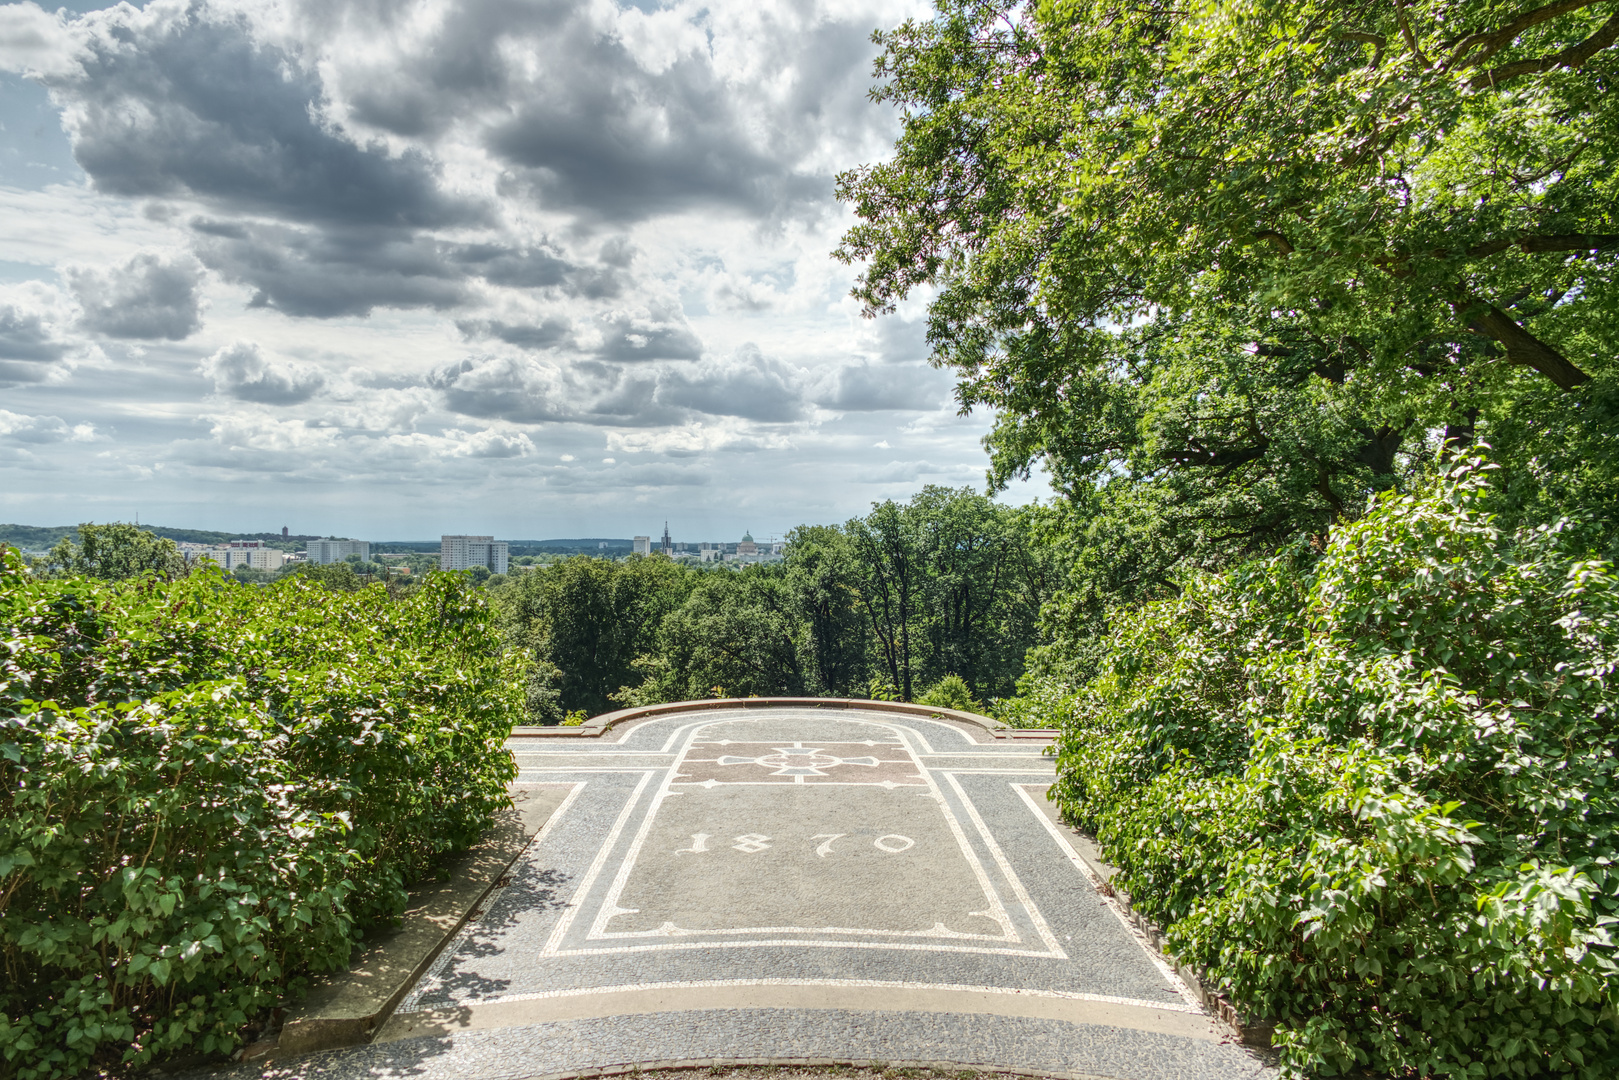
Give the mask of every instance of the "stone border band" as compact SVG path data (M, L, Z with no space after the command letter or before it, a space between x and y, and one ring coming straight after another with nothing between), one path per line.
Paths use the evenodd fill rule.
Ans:
M614 727L628 722L677 713L760 708L811 708L889 713L951 721L983 730L996 738L1054 739L1059 732L1051 729L1028 729L1014 728L988 717L966 711L901 702L837 698L751 697L731 699L706 699L624 709L598 715L577 726L518 726L511 733L514 738L538 737L587 738L601 736Z

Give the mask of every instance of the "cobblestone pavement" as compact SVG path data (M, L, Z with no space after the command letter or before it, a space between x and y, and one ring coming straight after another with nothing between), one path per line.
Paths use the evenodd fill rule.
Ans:
M561 785L564 800L498 890L368 1046L275 1065L270 1072L334 1078L393 1076L511 1078L558 1075L635 1063L751 1060L939 1063L1060 1075L1147 1079L1269 1076L1262 1062L1229 1040L1091 883L1044 798L1053 767L1040 742L1000 739L958 723L886 713L780 708L678 714L641 721L595 741L513 740L522 785Z

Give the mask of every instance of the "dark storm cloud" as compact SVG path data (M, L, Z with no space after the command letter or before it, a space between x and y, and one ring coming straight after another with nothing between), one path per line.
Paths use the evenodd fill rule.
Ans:
M192 196L224 207L301 222L382 226L436 227L477 222L486 210L440 190L435 164L418 150L391 157L379 146L361 146L318 121L323 94L319 78L276 47L257 41L244 18L217 13L199 2L185 9L141 12L125 7L94 16L79 75L46 80L69 105L65 115L76 159L100 191L129 196Z
M864 365L845 367L839 373L831 391L821 397L820 403L828 408L843 411L911 410L922 411L937 408L948 396L948 377L928 366L913 365Z
M872 52L865 20L831 21L797 9L766 13L750 44L772 84L768 97L729 82L709 48L692 44L664 62L647 66L590 5L571 1L463 0L445 10L428 47L407 47L383 61L359 61L340 79L347 114L354 121L404 137L432 141L466 125L468 116L491 116L477 137L508 170L504 191L592 221L631 222L665 213L722 207L764 218L828 200L833 180L824 165L805 165L828 134L858 135L878 119L864 104ZM387 5L322 3L304 6L313 27L371 26L377 35L394 36L404 16ZM707 12L693 17L697 29L712 34Z
M546 250L515 250L496 244L465 245L454 252L454 260L493 284L523 288L549 287L562 284L573 268L569 262Z
M791 203L823 199L832 191L830 177L803 174L748 143L733 119L728 89L716 83L708 66L686 57L657 78L646 76L626 56L600 56L606 71L548 88L552 92L520 105L512 119L489 132L488 148L508 163L522 168L529 187L542 206L586 213L613 221L628 221L705 206L726 205L765 215ZM603 43L601 51L611 54L623 51L615 43Z
M602 359L616 361L673 360L696 360L701 358L703 350L702 342L689 327L678 310L653 311L649 316L614 312L597 320L602 333L602 344L593 351Z
M120 267L104 270L72 269L66 275L82 309L81 326L119 339L182 341L202 325L199 289L203 275L202 267L189 256L168 260L154 254L140 253Z
M664 364L626 368L613 364L579 365L567 370L517 357L473 357L434 371L428 384L440 392L446 409L471 417L529 423L565 421L633 427L684 423L698 416L733 417L769 423L803 420L809 409L799 371L747 347L727 361L701 364Z
M567 346L572 340L572 324L568 320L557 318L545 318L537 322L527 323L511 323L499 320L461 320L456 325L463 335L470 339L493 338L525 349L537 351Z
M665 404L711 415L732 416L763 422L787 422L805 418L807 407L798 372L787 364L765 357L756 348L745 348L732 361L723 364L703 365L694 371L672 369L659 390L659 400Z
M597 317L582 330L573 320L557 315L537 316L531 320L471 319L457 321L457 328L469 339L495 339L534 352L570 353L614 363L666 360L689 361L703 358L703 341L693 332L678 309L658 305L646 310L631 312L611 312Z
M254 287L253 305L273 308L290 315L322 318L365 315L377 307L452 309L466 305L472 296L467 284L476 277L495 285L596 300L626 292L625 272L613 265L577 265L548 250L515 248L491 243L473 245L446 243L420 232L359 226L304 229L289 226L200 219L191 222L197 255L223 278ZM551 344L556 337L546 326L528 327L491 320L462 320L462 330L470 336L494 337L531 348ZM691 346L681 340L657 355L688 355Z
M875 120L862 101L869 55L866 24L794 7L757 14L741 61L714 51L715 16L705 11L652 28L576 0L453 0L440 11L360 0L305 3L269 37L253 13L220 11L205 1L154 0L141 10L124 5L78 19L79 65L42 77L61 104L76 158L98 190L131 197L201 201L211 216L193 223L193 251L210 270L253 290L251 303L297 317L363 317L377 308L463 310L462 332L536 349L567 346L565 325L550 316L535 322L466 310L488 295L478 286L545 292L637 311L636 249L620 236L601 244L594 259L572 256L551 242L504 244L505 223L528 201L570 217L582 236L670 211L714 210L763 219L826 203L831 168L819 159L829 140L862 135ZM611 362L701 358L703 345L679 317L642 318L605 311L576 350ZM90 297L85 324L115 336L175 338L196 329L182 302L140 314ZM454 194L446 185L440 162L489 164L462 156L467 144L483 146L499 169L493 198ZM624 35L669 33L681 43L651 59L639 56ZM746 88L761 70L770 82L763 94ZM576 312L569 322L576 336L590 316ZM490 239L469 243L469 229Z
M300 229L288 226L195 222L195 249L200 260L227 280L248 285L255 290L251 305L272 308L290 315L324 318L367 315L376 307L452 309L464 303L469 295L464 274L459 272L443 246L429 238L403 231L360 228Z
M451 246L445 249L445 256L458 267L492 284L526 290L548 289L570 297L595 300L616 298L633 287L633 279L626 271L631 259L624 256L625 243L605 243L598 264L574 262L547 248L515 248L493 243Z

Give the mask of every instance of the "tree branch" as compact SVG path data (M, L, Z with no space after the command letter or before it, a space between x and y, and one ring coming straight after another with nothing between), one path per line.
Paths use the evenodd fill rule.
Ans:
M1505 238L1473 246L1465 250L1468 258L1479 258L1498 253L1514 246L1526 253L1541 253L1565 251L1586 251L1619 246L1619 234L1574 233L1542 236L1523 236L1516 238Z
M1614 44L1619 38L1619 13L1616 13L1594 33L1584 41L1546 57L1504 64L1474 77L1468 84L1470 89L1497 88L1522 75L1542 73L1561 67L1574 68L1581 66L1598 52Z
M1470 61L1467 66L1476 66L1484 62L1526 30L1560 15L1594 5L1602 0L1559 0L1522 15L1497 30L1475 33L1467 36L1457 43L1451 54L1441 66L1445 70L1454 69L1475 47L1484 46L1484 51Z
M1373 45L1375 50L1370 66L1374 70L1379 69L1386 47L1386 40L1382 35L1360 32L1343 32L1338 35L1340 39L1344 40Z
M1271 230L1261 230L1254 233L1256 240L1268 240L1281 255L1289 255L1293 253L1294 247L1281 233Z
M1568 390L1589 381L1591 377L1570 362L1551 346L1541 341L1496 305L1479 302L1453 301L1452 306L1476 332L1492 339L1501 345L1509 362L1530 367L1544 375L1561 389Z
M1410 27L1406 12L1405 0L1396 0L1397 17L1402 36L1407 46L1424 67L1432 67L1432 63L1419 46Z

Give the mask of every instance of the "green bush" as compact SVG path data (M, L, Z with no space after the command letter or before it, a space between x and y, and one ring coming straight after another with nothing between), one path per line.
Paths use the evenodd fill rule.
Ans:
M1199 967L1246 1011L1276 1017L1283 1060L1296 1075L1613 1077L1619 1069L1613 1017L1619 986L1611 929L1619 912L1619 877L1613 870L1619 815L1614 669L1619 660L1619 582L1610 563L1589 557L1586 527L1576 522L1504 536L1483 509L1487 472L1469 465L1421 494L1382 497L1362 520L1336 528L1324 553L1294 552L1220 576L1192 577L1179 595L1120 620L1102 674L1062 704L1058 797L1066 816L1095 832L1137 906L1166 926L1173 951Z
M0 1075L27 1079L73 1076L91 1066L140 1065L188 1051L229 1051L252 1018L296 990L303 974L342 966L363 928L403 912L406 886L432 869L437 856L472 843L503 804L516 767L502 743L522 706L522 672L502 655L489 608L459 576L435 575L409 599L392 602L382 586L332 592L298 575L261 588L242 588L211 567L169 584L151 576L121 583L28 576L8 549L0 573L0 1010Z
M974 698L970 687L963 678L954 674L948 674L928 687L916 700L920 704L937 708L946 708L975 713L983 713L984 705Z

